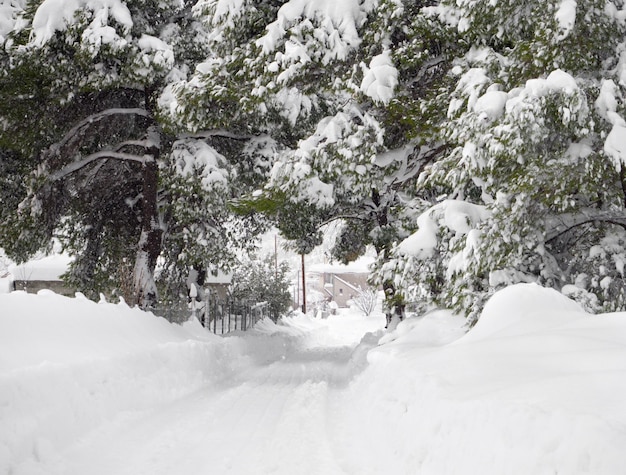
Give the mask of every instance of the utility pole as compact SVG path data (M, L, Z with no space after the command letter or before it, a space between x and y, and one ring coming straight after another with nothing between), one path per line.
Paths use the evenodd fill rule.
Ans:
M297 273L296 286L294 298L294 302L296 302L296 308L300 308L300 270L298 270Z
M275 279L278 280L278 259L277 240L277 236L275 233Z
M303 296L302 311L305 315L307 311L306 306L306 287L305 266L305 255L301 253L302 280L302 292Z

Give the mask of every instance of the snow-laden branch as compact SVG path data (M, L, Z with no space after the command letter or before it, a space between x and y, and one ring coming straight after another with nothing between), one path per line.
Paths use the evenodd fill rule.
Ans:
M186 139L207 139L217 137L225 138L234 140L243 141L249 140L256 137L256 136L249 134L237 134L226 130L220 129L213 129L215 130L199 131L192 134L185 134L180 137Z
M145 155L141 156L133 154L110 151L101 151L89 155L80 160L75 161L50 175L49 180L51 182L58 181L79 170L89 164L100 159L111 159L138 162L144 164L155 159L151 155Z
M157 144L152 140L148 140L145 139L141 140L129 140L121 142L116 146L116 151L120 151L126 147L134 146L135 147L140 147L146 149Z
M574 213L568 213L552 217L546 221L546 241L550 241L570 230L581 225L595 221L605 222L617 225L626 229L626 214L622 211L601 210L590 208L586 208Z
M436 144L430 147L421 146L415 154L416 147L412 144L396 151L388 152L379 156L376 162L379 166L383 167L395 160L401 162L401 165L395 173L386 179L387 183L392 187L397 187L412 179L421 173L427 165L431 163L443 153L447 149L447 144ZM383 158L386 156L390 158Z
M407 84L407 88L413 87L415 84L419 84L424 83L424 79L428 71L436 68L440 66L446 62L446 58L442 55L440 55L435 57L431 58L424 62L419 71L415 75L413 79Z
M151 118L151 114L146 109L140 108L110 108L91 115L79 122L67 132L61 140L50 147L50 153L59 155L63 148L69 145L75 140L80 139L85 132L91 127L106 118L117 115L134 115L149 118Z

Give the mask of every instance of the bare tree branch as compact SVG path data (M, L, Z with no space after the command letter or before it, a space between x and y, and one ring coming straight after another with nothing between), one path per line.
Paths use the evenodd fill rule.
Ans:
M120 143L116 145L115 149L118 153L126 147L132 146L139 147L146 149L154 144L149 140L143 139L145 140L129 140L121 142Z
M91 115L79 122L66 133L60 141L52 145L48 150L48 156L58 156L62 154L64 148L68 147L72 147L74 143L81 140L90 128L105 119L117 115L133 115L142 117L151 118L150 112L142 108L110 108ZM63 155L71 155L64 152Z
M116 115L135 115L150 118L151 116L147 110L142 108L110 108L91 115L87 117L78 123L67 132L63 138L58 144L61 147L67 143L72 137L76 135L82 130L106 118Z

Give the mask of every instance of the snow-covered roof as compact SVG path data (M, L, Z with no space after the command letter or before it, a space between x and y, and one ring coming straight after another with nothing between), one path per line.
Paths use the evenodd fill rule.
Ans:
M333 264L326 264L322 263L310 265L308 271L312 272L333 274L356 273L361 273L365 274L369 273L369 268L375 259L369 256L363 256L346 265L337 263Z
M17 265L11 265L8 270L15 280L36 281L61 281L60 276L66 272L73 258L66 254L58 254L49 256Z

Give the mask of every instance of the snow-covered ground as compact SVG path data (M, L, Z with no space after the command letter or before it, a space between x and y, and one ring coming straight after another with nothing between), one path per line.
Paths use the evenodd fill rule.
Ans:
M264 320L252 331L216 338L194 322L178 326L124 305L65 298L48 292L32 295L17 293L0 295L0 475L292 474L621 474L626 464L626 314L591 316L557 292L532 285L517 285L494 295L477 326L466 334L462 319L441 311L405 321L392 332L383 332L384 318L381 313L367 318L349 310L324 320L300 316L276 324Z

